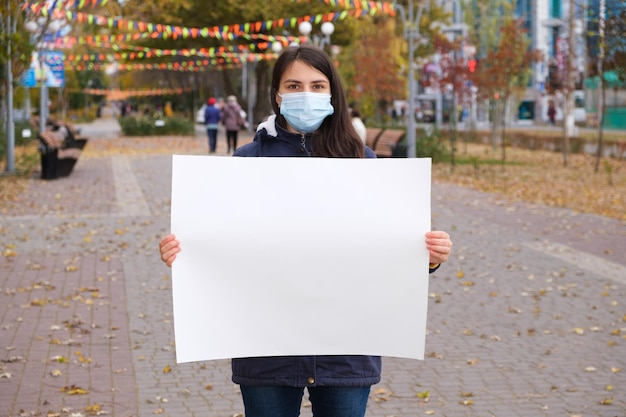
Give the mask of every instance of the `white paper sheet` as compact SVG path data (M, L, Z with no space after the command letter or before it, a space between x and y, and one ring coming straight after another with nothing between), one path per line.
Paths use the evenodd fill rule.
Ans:
M181 242L181 251L173 265L173 296L176 351L178 363L249 356L359 354L423 359L424 351L428 293L428 258L424 235L430 228L431 159L234 158L174 155L173 160L171 230Z

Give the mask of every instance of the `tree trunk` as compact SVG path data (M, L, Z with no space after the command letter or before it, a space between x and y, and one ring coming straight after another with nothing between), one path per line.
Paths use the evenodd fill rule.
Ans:
M576 86L577 73L576 64L576 36L574 28L575 26L575 0L569 0L568 25L568 53L566 69L565 92L563 111L563 165L568 166L568 158L570 151L570 139L573 135L575 126L574 119L574 94Z
M563 125L563 166L567 167L568 163L568 158L570 151L570 137L572 136L574 128L574 119L573 110L574 92L568 87L565 91L564 103L563 108L563 118L564 116Z
M597 110L598 116L597 118L598 122L598 140L596 152L596 158L594 168L594 172L598 173L600 159L602 155L603 137L603 123L606 106L606 100L604 82L604 52L605 44L604 46L605 24L605 0L600 0L599 21L599 34L600 42L599 44L600 48L598 58L599 95L599 101Z
M497 148L498 142L498 134L500 127L501 120L500 107L499 100L494 100L491 125L492 126L491 131L491 142L494 152Z
M452 109L449 116L451 132L450 137L450 144L451 166L451 170L454 170L456 162L455 159L456 146L458 137L458 114L457 110L458 106L458 95L456 91L453 91L453 100Z
M254 117L253 120L254 125L256 125L262 121L273 112L270 102L268 98L270 92L269 77L269 65L266 60L262 60L257 63L255 68L256 86L256 102L254 103L253 112Z
M501 160L503 168L506 160L506 124L509 105L509 101L510 97L506 96L504 99L504 106L503 113L504 115L502 119L502 130L501 149L502 151L501 156Z
M600 81L599 89L600 99L600 103L598 107L598 121L599 125L598 130L598 139L596 152L596 156L594 168L594 172L598 172L600 160L602 158L603 144L603 126L604 116L606 108L606 88L603 82L604 81ZM603 78L603 72L599 75Z

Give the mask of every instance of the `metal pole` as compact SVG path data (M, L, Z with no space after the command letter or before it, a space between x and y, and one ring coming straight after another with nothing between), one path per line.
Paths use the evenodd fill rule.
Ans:
M7 45L7 93L7 122L6 155L7 160L5 172L13 173L15 170L14 145L15 147L15 131L13 113L13 86L12 61L11 57L12 51L11 39L13 32L11 18L12 11L9 4L7 23L8 33L9 35Z
M604 89L604 64L605 52L604 48L605 34L605 24L606 4L605 0L600 0L599 11L599 40L600 46L598 56L598 62L597 64L599 77L598 92L597 116L600 130L603 126L604 110L605 105L604 100L605 98L603 93ZM600 147L597 148L600 152Z
M253 62L248 70L248 104L247 108L248 128L249 130L254 132L254 117L253 112L254 108L254 104L256 101L256 89L253 87L256 86L256 76L255 72L256 66L256 62Z
M248 96L247 90L248 86L248 73L247 60L245 56L244 55L244 59L242 63L242 100L246 100Z
M45 131L46 125L47 114L46 113L46 104L47 100L46 95L47 91L46 88L46 79L43 53L40 49L39 53L40 75L40 107L39 124L40 132Z
M414 57L414 45L417 29L414 28L414 25L419 25L419 21L414 21L414 12L413 1L411 0L408 6L409 21L408 22L409 27L407 32L409 47L409 59L408 63L409 67L409 96L408 105L407 136L407 158L415 158L416 154L415 109L415 80ZM407 22L404 23L406 26Z
M441 85L438 85L438 87L436 97L436 125L437 129L441 129L443 125L443 100L441 88Z

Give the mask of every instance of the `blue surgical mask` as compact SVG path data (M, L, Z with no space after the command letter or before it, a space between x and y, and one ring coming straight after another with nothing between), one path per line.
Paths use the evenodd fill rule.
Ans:
M286 120L290 126L300 132L306 133L310 133L318 129L326 117L334 113L334 109L331 103L331 95L326 93L298 92L294 93L278 94L282 99L280 107L280 113Z

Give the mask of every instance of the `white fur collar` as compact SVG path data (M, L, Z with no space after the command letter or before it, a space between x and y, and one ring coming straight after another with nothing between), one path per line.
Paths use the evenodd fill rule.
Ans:
M278 133L276 127L276 115L272 113L265 122L260 123L257 128L257 132L262 131L260 130L265 129L268 136L277 137Z

